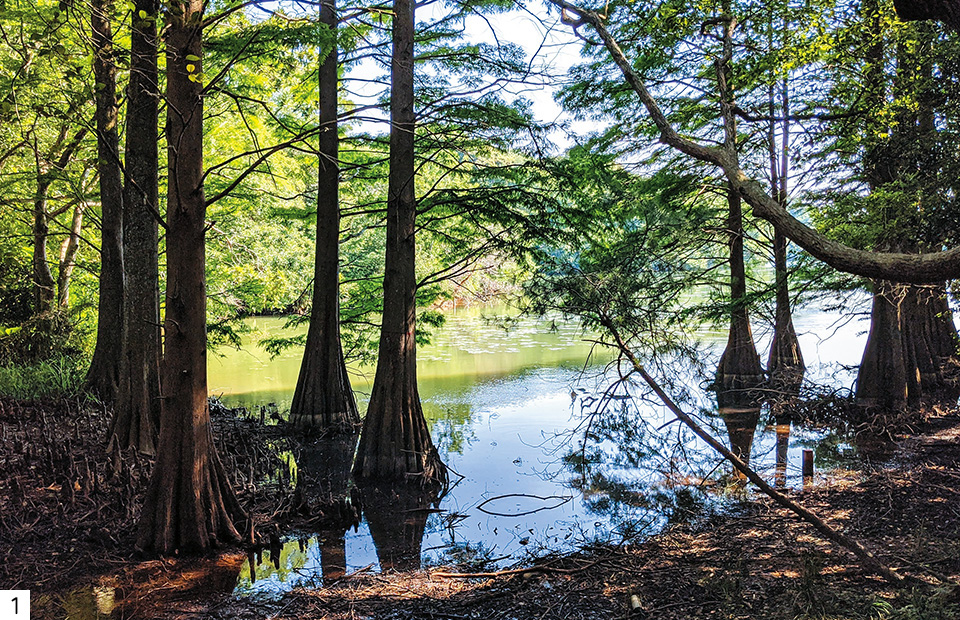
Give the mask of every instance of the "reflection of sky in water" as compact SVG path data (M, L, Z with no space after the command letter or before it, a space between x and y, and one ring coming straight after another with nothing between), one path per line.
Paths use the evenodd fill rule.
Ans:
M565 454L577 451L583 428L571 434L584 421L580 405L600 396L613 377L603 377L604 358L595 360L584 372L584 362L591 350L575 325L522 319L508 332L471 312L458 312L419 352L419 389L436 443L450 468L463 477L441 502L442 513L430 514L423 539L425 563L443 563L476 556L514 560L541 545L557 549L596 538L617 540L632 529L623 527L624 520L642 530L648 523L660 527L666 518L643 501L637 488L671 488L661 468L650 470L639 456L637 463L625 463L612 443L600 441L593 446L612 455L602 470L604 477L626 491L620 502L609 502L610 489L572 483L577 473L562 460ZM211 390L229 404L289 403L296 381L301 351L291 351L271 363L266 355L235 352L210 363ZM862 353L865 323L851 322L835 327L836 315L806 311L794 318L811 380L850 387L853 374L821 366L820 361L854 366ZM257 583L250 584L248 566L242 571L238 594L288 589L293 582L319 581L319 540L312 536L301 553L297 540L285 545L279 573L267 559L258 569ZM346 534L346 572L350 572L378 562L367 525ZM776 434L773 428L757 428L751 464L772 480L775 460ZM793 430L788 459L788 485L799 485L800 447L809 447L822 437ZM684 442L696 470L700 458L704 475L717 465L717 458L691 440ZM643 418L655 427L670 419L660 407L643 402ZM709 353L718 356L726 335L702 333ZM355 382L362 408L373 372ZM711 420L715 435L728 440L722 422ZM275 319L256 320L268 332L281 323ZM768 337L760 333L757 340L763 359ZM844 452L843 445L824 450L832 457ZM674 457L662 453L657 456L659 466ZM817 455L822 467L829 464L829 457ZM676 423L663 432L677 436ZM626 401L612 400L613 407L623 407ZM699 382L688 377L688 387L695 388ZM519 495L547 497L540 501Z

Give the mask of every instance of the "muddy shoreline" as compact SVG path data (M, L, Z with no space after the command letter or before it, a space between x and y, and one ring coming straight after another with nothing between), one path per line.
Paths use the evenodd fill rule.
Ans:
M232 590L248 549L229 550L203 559L139 558L133 547L137 497L149 475L149 460L131 453L107 454L101 443L107 414L75 401L18 402L0 399L3 432L0 459L0 544L4 548L0 585L33 591L33 617L196 618L477 618L797 618L960 618L960 598L953 584L960 583L960 414L940 412L914 427L915 434L898 436L876 461L867 460L859 471L840 472L826 485L793 495L831 524L859 540L915 583L898 591L860 567L850 554L821 540L809 526L762 497L754 497L744 509L692 525L675 526L635 547L593 547L578 553L551 557L481 577L467 577L452 568L378 574L360 571L319 588L295 590L273 601L233 597ZM283 509L293 501L279 463L263 445L285 441L278 429L223 411L215 412L214 423L243 500L257 515L257 536L265 545L270 531L294 525ZM273 471L275 482L253 483Z

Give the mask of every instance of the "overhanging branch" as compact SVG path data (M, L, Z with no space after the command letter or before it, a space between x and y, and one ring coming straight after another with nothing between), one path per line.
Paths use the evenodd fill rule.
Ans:
M630 87L635 91L660 133L660 141L670 147L703 162L715 165L721 169L734 188L753 209L755 214L780 228L787 237L816 258L840 271L866 277L918 284L933 283L960 277L960 248L924 254L885 253L856 249L828 238L798 220L764 190L760 183L747 175L730 154L718 148L705 146L680 135L672 125L603 22L604 18L599 13L578 7L564 0L549 0L553 5L578 16L580 21L590 25L597 33Z

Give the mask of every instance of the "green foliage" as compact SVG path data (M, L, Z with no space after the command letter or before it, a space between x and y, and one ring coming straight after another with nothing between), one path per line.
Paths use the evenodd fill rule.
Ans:
M840 180L830 188L811 192L811 218L825 233L856 247L885 250L928 251L954 244L960 230L960 212L954 180L959 166L957 120L960 115L960 78L956 58L960 50L958 38L928 23L905 24L890 18L892 12L881 11L881 17L874 20L864 12L838 28L836 43L829 52L831 62L827 81L831 88L829 96L848 111L835 122L820 122L816 150L812 152L812 160Z
M633 176L616 164L583 152L573 152L569 161L560 164L574 166L581 180L577 186L565 186L565 193L578 205L571 217L587 216L590 222L567 227L572 236L562 242L542 246L538 251L537 271L526 287L533 309L539 312L558 310L568 316L579 317L589 328L602 329L616 328L626 338L635 339L638 350L650 351L668 349L680 343L671 333L671 328L683 332L690 327L682 322L680 312L687 295L702 279L703 228L714 215L712 204L695 198L696 184L694 179L665 173L646 179Z
M75 335L74 325L66 313L58 311L33 316L21 325L14 327L7 327L0 331L0 364L15 365L27 365L58 357L77 357L81 352L80 344Z
M85 377L87 362L85 358L74 355L55 355L49 358L27 365L0 363L0 396L24 400L75 395L80 391Z
M7 324L17 324L27 320L32 310L32 290L30 284L31 280L27 266L30 264L28 250L20 244L7 244L0 240L0 298L3 302L0 306L0 326ZM11 238L0 234L0 239L9 239ZM0 207L0 221L2 221L2 207ZM0 227L6 227L3 223Z
M960 616L960 608L953 587L943 587L932 590L913 589L900 595L895 602L879 600L874 603L874 608L882 620L949 620Z

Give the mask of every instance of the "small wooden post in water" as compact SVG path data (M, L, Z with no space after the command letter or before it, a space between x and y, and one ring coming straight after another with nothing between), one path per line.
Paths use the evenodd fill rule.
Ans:
M814 472L814 457L813 450L808 449L804 449L802 453L802 474L804 487L812 485Z

